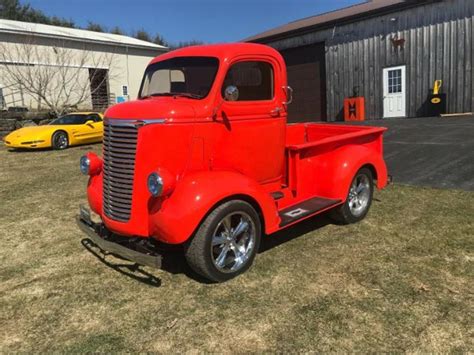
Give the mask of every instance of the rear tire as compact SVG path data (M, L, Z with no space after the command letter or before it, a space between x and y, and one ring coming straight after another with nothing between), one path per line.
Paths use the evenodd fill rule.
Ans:
M342 224L349 224L358 222L365 218L370 208L372 202L374 186L372 172L367 168L361 168L354 177L351 183L345 203L331 211L331 217L338 222Z
M224 282L237 276L249 269L254 259L260 244L261 234L261 224L259 216L253 207L245 201L239 200L231 200L215 208L204 220L186 247L185 254L188 264L196 273L213 282Z
M63 131L57 131L53 134L52 139L52 148L56 150L62 150L67 148L69 144L68 137L67 133Z

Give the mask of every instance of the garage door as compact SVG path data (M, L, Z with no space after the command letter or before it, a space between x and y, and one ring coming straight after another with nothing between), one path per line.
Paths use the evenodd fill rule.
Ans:
M319 121L326 120L326 109L325 56L324 43L294 48L281 51L287 66L288 78L288 82L294 91L294 97L293 102L289 105L288 122L298 122Z

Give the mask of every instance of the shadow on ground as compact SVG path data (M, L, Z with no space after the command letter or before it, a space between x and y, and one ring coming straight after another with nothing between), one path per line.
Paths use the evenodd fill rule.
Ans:
M140 264L131 262L117 255L101 251L90 239L86 238L80 242L86 250L93 255L106 266L122 274L135 280L150 286L157 287L161 287L161 279L146 270ZM325 213L305 220L295 225L271 235L263 235L258 254L265 253L276 247L309 233L334 223ZM183 274L200 283L209 284L213 283L193 271L188 265L185 258L183 250L174 250L163 254L162 265L161 269L172 274Z

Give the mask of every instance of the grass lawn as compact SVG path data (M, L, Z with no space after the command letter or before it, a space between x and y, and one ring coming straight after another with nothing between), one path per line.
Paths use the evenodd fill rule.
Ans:
M473 352L474 192L428 189L394 185L377 194L367 219L358 224L347 226L332 225L325 217L311 219L295 227L266 238L253 267L244 275L227 283L215 285L198 282L182 263L177 262L175 273L147 268L136 270L116 266L124 263L112 257L105 259L115 267L106 265L83 247L80 240L85 237L76 226L74 218L80 204L86 202L85 187L88 179L79 173L78 158L87 150L100 151L100 144L61 151L12 152L0 147L0 353L21 352L88 352L145 351L168 352L198 351L229 352L350 351Z

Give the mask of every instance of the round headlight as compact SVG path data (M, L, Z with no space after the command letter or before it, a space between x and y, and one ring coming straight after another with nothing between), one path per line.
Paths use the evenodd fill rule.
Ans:
M147 184L149 192L154 196L158 196L162 193L163 189L163 181L161 177L161 176L156 173L153 173L148 176Z
M90 163L90 159L86 156L82 156L80 159L80 169L82 173L86 175L89 173Z

